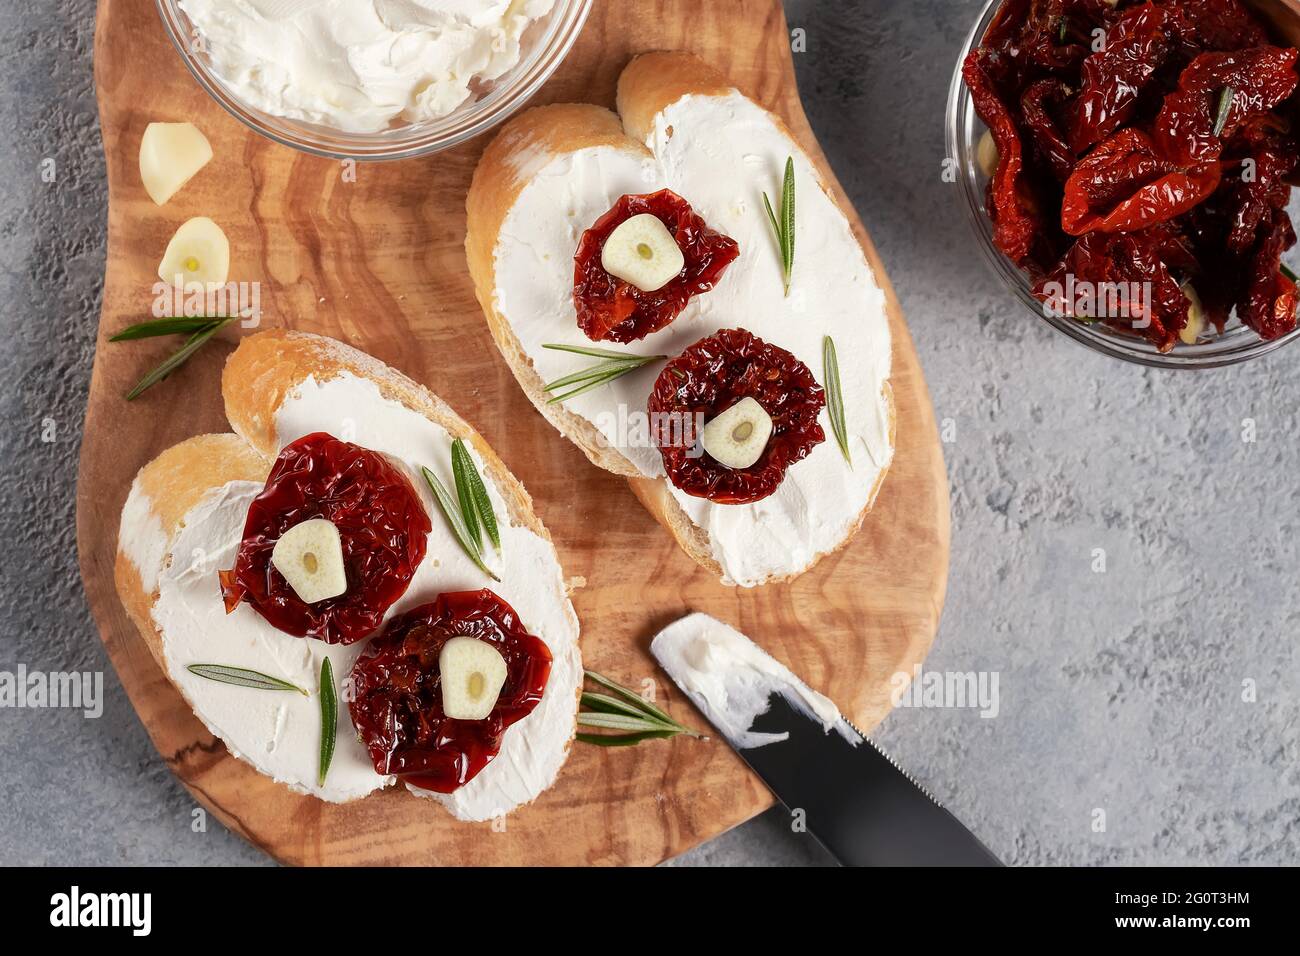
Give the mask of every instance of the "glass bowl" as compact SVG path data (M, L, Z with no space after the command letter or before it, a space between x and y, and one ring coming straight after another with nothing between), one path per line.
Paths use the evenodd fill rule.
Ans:
M498 79L475 87L466 101L451 113L438 119L403 125L372 133L353 133L270 114L244 103L213 70L208 53L192 49L193 25L176 0L155 0L165 28L186 66L211 97L243 124L274 141L311 154L337 159L378 160L404 159L436 152L459 144L497 125L522 106L548 79L570 51L588 16L593 0L557 0L549 13L530 24L520 39L520 61Z
M981 40L1002 0L988 0L963 46L950 83L946 121L946 155L955 161L955 170L967 216L985 258L1013 294L1035 318L1049 322L1056 329L1097 352L1132 363L1161 368L1206 368L1234 364L1265 355L1300 337L1300 328L1268 342L1233 318L1222 334L1209 327L1194 345L1178 343L1170 352L1162 353L1149 341L1098 323L1089 323L1053 313L1031 294L1030 278L994 245L990 221L985 210L987 178L976 159L977 146L986 128L977 115L961 74L962 63ZM1295 263L1287 263L1298 272Z

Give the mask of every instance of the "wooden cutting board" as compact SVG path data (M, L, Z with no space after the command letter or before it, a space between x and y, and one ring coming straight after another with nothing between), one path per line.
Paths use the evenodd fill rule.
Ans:
M660 702L697 727L703 720L653 663L646 648L658 629L689 610L704 610L740 628L840 705L867 732L889 711L889 676L920 664L934 638L945 591L949 536L947 480L927 390L905 325L895 319L893 386L898 408L898 452L875 508L852 545L793 583L750 591L723 587L687 558L636 501L625 482L595 468L535 412L494 349L467 274L463 247L465 190L487 137L426 159L358 167L351 183L339 162L302 155L255 136L213 104L191 78L164 34L153 0L100 0L95 41L95 71L109 182L108 249L103 307L83 440L78 491L78 541L87 595L112 662L160 753L196 798L228 826L281 861L299 864L650 864L675 855L752 817L773 802L769 793L724 743L679 740L611 750L576 744L557 784L533 805L509 816L505 830L455 821L435 806L395 790L341 807L293 794L226 754L166 680L117 602L112 571L120 512L135 471L163 449L195 433L227 430L219 397L219 373L230 344L214 343L173 377L129 405L120 396L176 345L172 340L108 344L107 335L149 316L156 266L175 227L193 215L215 217L232 239L232 280L261 280L264 323L324 333L356 345L430 386L478 428L530 490L568 574L586 579L574 596L586 665L634 687L655 677ZM849 209L822 156L799 104L786 25L779 0L703 3L698 0L598 0L577 46L535 102L586 100L613 107L616 76L633 53L657 49L692 49L716 65L740 87L784 117ZM136 158L144 127L155 121L192 120L205 131L217 151L214 161L164 208L154 207L140 184ZM879 278L885 273L857 219L854 224Z

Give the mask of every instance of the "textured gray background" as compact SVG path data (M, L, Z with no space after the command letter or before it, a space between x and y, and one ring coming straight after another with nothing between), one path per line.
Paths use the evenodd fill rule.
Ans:
M1095 356L1014 307L977 256L952 187L941 183L942 122L949 71L978 5L974 0L877 0L867 3L788 0L791 25L806 29L808 51L795 57L803 99L826 152L888 263L922 358L939 418L952 430L945 448L952 488L953 546L949 598L930 669L999 673L1000 714L983 720L971 709L906 709L889 717L878 738L1006 861L1021 864L1294 863L1300 853L1300 691L1296 409L1294 348L1238 369L1176 374L1140 369ZM50 0L0 6L0 382L0 669L105 670L106 710L98 721L67 711L0 710L0 863L262 863L265 858L216 824L204 835L190 832L191 801L157 756L115 678L89 620L76 566L73 500L80 426L89 376L104 254L105 189L91 73L93 0ZM684 856L680 864L822 863L826 857L773 812ZM41 182L41 161L56 161L56 183ZM1107 571L1091 570L1096 548L1106 549ZM1242 700L1243 681L1255 682L1257 701ZM1242 441L1245 420L1254 420L1256 441ZM1092 828L1098 807L1107 814L1104 833Z

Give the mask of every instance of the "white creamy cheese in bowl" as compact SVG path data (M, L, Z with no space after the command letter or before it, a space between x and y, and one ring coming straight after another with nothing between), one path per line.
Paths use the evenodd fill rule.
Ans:
M272 139L315 153L362 158L396 158L443 149L478 133L505 118L540 86L568 52L584 21L592 0L158 0L163 19L179 52L204 87L235 116Z

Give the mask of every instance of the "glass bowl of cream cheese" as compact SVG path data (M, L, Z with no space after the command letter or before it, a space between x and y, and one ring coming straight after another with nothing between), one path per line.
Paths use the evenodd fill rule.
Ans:
M232 115L256 131L285 145L320 156L374 160L409 158L454 146L491 128L524 104L552 74L572 47L588 15L593 0L155 0L165 27L187 67L207 92Z

